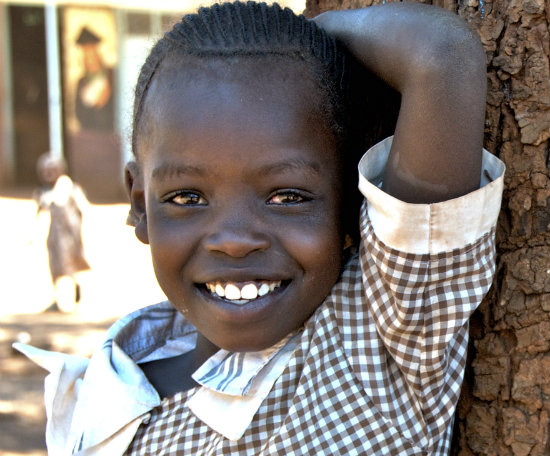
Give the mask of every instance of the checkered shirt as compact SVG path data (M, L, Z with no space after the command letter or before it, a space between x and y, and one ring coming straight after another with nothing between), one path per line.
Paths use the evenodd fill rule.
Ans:
M330 455L378 454L391 455L448 455L454 413L459 394L465 366L469 317L490 287L494 269L494 228L475 242L462 248L436 254L407 254L388 247L377 238L369 221L365 204L362 209L362 240L360 252L351 258L331 294L306 323L297 346L287 366L256 413L251 424L239 440L229 440L198 419L185 405L199 387L165 399L139 428L125 455L158 455L181 454L204 455L280 455L284 454L303 455L319 454Z

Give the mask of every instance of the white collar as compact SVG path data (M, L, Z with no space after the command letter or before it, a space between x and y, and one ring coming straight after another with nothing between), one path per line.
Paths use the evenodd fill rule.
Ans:
M298 344L301 332L291 334L273 346L258 352L232 353L222 349L209 359L193 374L193 378L202 386L192 397L187 404L194 414L213 429L231 440L238 440L245 432L259 408L286 367L291 356Z

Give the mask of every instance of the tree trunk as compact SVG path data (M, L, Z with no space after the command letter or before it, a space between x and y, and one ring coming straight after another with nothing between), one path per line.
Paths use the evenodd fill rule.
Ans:
M427 1L459 14L478 31L485 49L488 72L488 91L484 146L503 160L507 167L503 202L497 232L498 257L495 281L488 295L471 320L469 360L463 389L456 416L452 455L550 456L550 173L549 142L550 133L549 7L545 0L435 0ZM382 2L377 0L307 0L306 15L310 17L330 9L359 8Z

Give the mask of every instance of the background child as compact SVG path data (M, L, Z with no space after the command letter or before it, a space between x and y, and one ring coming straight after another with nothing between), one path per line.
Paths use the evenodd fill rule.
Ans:
M38 207L38 218L42 218L41 214L49 215L45 222L38 225L48 225L47 247L50 272L55 291L56 307L63 312L71 312L75 310L79 296L79 286L76 279L76 273L91 269L85 257L82 239L82 214L88 202L80 186L74 183L66 174L66 164L63 158L47 153L41 156L37 163L37 172L42 185L33 195Z
M136 91L133 139L135 161L128 165L126 179L138 239L150 245L156 277L170 301L137 311L113 325L102 348L90 361L23 348L49 370L47 443L51 452L97 454L447 454L465 362L469 317L489 288L494 270L494 228L499 210L504 165L482 150L485 85L483 52L476 37L457 17L437 8L411 4L392 4L360 10L324 14L315 21L343 43L356 60L401 93L401 106L394 136L373 147L359 162L359 187L366 200L359 213L360 237L350 246L359 208L353 209L357 144L348 98L357 95L349 81L349 57L335 41L313 23L275 6L237 3L215 6L183 19L153 49L140 74Z

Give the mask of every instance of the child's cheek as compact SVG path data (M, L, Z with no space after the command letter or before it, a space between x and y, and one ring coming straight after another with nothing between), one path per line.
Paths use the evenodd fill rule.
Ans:
M305 271L311 273L307 280L312 280L329 281L333 283L337 280L341 265L342 258L341 235L340 225L324 219L317 222L312 222L308 225L308 229L292 229L287 230L285 237L288 249L293 251L294 255Z
M149 241L155 269L174 267L179 264L185 263L190 251L194 236L192 235L196 230L193 223L188 222L184 222L180 219L173 219L161 214L153 212L149 219Z

